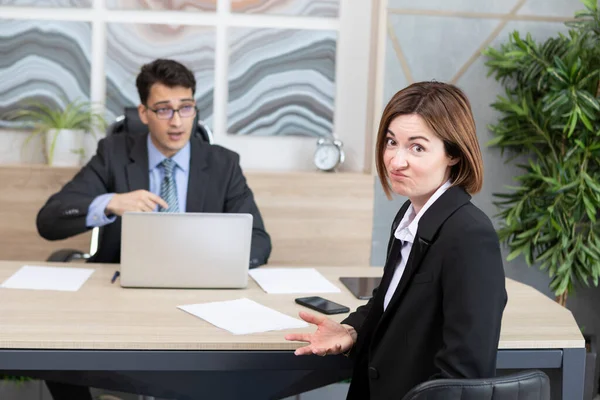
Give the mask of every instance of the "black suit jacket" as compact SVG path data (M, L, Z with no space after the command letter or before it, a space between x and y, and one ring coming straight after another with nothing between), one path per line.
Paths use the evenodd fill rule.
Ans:
M37 227L41 236L49 240L59 240L81 233L89 229L86 225L86 217L90 204L97 196L107 193L124 193L142 189L149 190L147 135L122 135L109 136L99 142L96 154L78 174L57 193L50 197L37 215ZM266 263L271 251L270 237L265 230L262 218L239 165L239 155L218 145L210 145L198 138L191 137L190 141L191 147L186 212L243 213L253 214L253 226L250 267L255 267ZM92 262L120 263L121 217L114 222L103 227L97 253L92 258Z
M400 256L401 242L393 236L410 203L405 203L393 222L384 273L380 286L366 305L360 307L343 322L357 329L358 339L350 354L356 361L348 399L359 400L401 399L411 388L424 381L437 378L481 378L494 376L502 315L507 299L504 273L498 238L489 218L470 202L470 197L461 187L451 187L425 212L419 222L417 233L403 276L385 312L383 308L384 298Z

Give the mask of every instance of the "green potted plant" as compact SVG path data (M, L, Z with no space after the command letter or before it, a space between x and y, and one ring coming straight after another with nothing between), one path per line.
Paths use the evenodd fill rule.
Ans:
M94 135L98 131L104 131L107 125L106 121L101 113L95 111L92 103L85 101L76 100L72 102L66 102L66 107L51 106L39 101L30 101L23 104L23 108L8 115L8 119L25 122L25 126L33 128L31 135L25 140L25 145L36 136L43 135L45 139L45 154L49 165L64 166L79 166L83 153L83 138L86 133Z
M570 28L567 35L559 34L539 44L528 34L523 38L517 31L511 34L508 41L498 49L489 48L484 51L489 72L505 87L506 95L498 97L491 106L501 114L498 122L488 127L495 136L490 145L510 154L509 162L516 159L525 161L518 164L522 173L516 177L517 186L508 187L509 193L496 193L501 226L498 232L500 238L509 248L508 262L523 254L528 265L537 265L551 277L550 286L560 304L565 306L568 296L579 285L598 285L600 274L600 178L600 105L598 97L600 90L600 17L596 0L582 0L586 9L577 13L574 21L567 23Z

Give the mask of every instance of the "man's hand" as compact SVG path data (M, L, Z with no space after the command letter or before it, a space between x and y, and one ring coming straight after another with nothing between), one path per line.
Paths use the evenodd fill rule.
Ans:
M162 198L146 190L138 190L136 191L119 194L115 194L105 209L105 213L107 216L114 215L121 216L126 212L153 212L157 205L167 209L168 205Z

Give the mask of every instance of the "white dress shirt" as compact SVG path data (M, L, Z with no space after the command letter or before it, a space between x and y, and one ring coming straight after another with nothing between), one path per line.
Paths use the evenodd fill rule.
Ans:
M183 213L186 209L186 204L191 153L191 146L189 142L171 158L175 161L177 167L174 171L178 197L179 209ZM155 195L160 196L160 190L162 181L164 177L164 169L160 164L166 157L158 150L152 142L149 133L147 139L149 174L149 191ZM101 227L115 221L117 217L113 215L109 216L105 216L105 210L115 193L107 193L98 196L94 199L88 208L88 213L86 217L86 225L88 228ZM158 205L153 211L158 211Z
M392 279L385 295L383 307L385 311L391 300L398 286L406 266L418 228L419 221L428 208L452 185L450 179L438 188L421 209L415 216L415 210L412 204L410 205L394 233L395 238L401 241L401 258L394 272Z

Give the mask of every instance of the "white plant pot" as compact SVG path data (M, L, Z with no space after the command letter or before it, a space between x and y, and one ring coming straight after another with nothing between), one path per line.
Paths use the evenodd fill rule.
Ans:
M56 166L80 166L82 158L81 150L83 147L83 140L85 131L81 130L69 130L63 129L59 130L53 129L47 132L46 139L46 154L49 165ZM52 144L55 140L53 152L52 149Z

